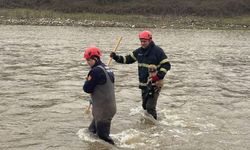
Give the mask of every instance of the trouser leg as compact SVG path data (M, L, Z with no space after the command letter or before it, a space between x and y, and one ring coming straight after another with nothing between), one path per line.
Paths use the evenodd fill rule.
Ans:
M89 131L95 134L96 133L96 129L95 120L93 118L92 121L88 128Z
M146 106L148 98L147 97L147 91L145 90L141 90L142 94L142 106L144 110L146 110Z
M147 101L146 108L148 113L152 115L156 120L157 118L157 114L156 109L157 101L159 94L160 93L154 93L154 95L149 97Z
M152 115L156 120L157 118L157 114L156 109L157 101L159 94L159 92L155 92L153 95L149 96L145 96L146 92L147 91L142 90L142 97L143 101L142 103L143 109L147 110L148 113Z
M97 134L98 135L100 139L102 139L107 142L114 145L114 142L110 136L109 137L111 124L111 118L110 120L100 121L96 122Z

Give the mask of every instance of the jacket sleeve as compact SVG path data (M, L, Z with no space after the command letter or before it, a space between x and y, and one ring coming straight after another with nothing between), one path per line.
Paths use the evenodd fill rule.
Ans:
M106 77L103 71L98 67L97 67L93 69L89 72L87 79L84 84L83 87L84 92L89 93L93 93L95 88L98 84L104 84L106 81Z
M136 56L137 58L136 51L134 51L129 54L125 56L118 55L119 58L116 60L116 62L126 64L131 64L137 61L137 60Z
M169 61L168 62L168 58L162 49L159 54L159 61L160 59L158 70L157 77L158 75L159 79L163 79L165 76L168 70L169 71L171 69L171 65Z
M84 83L83 87L83 91L87 93L93 93L95 86L96 88L97 82L95 76L95 75L92 70L91 70L88 75L86 81Z

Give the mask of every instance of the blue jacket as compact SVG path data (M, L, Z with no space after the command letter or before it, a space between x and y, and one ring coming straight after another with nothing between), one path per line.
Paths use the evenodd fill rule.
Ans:
M103 66L107 71L110 78L113 83L114 83L114 74L112 70L108 68L105 64L100 61L102 60L98 60L96 63L91 69L88 74L88 76L91 76L91 80L86 80L83 86L83 90L87 93L93 93L94 90L97 85L101 85L106 83L107 79L106 80L106 76L104 72L101 68L97 67L99 65Z
M163 79L165 76L167 72L167 71L171 69L171 65L167 58L166 54L164 52L160 47L156 46L154 42L152 41L146 49L145 47L145 49L141 47L135 50L130 54L125 56L117 56L120 58L116 60L116 62L121 63L129 64L133 63L137 61L138 63L138 67L139 83L140 81L139 87L142 89L146 87L149 75L148 70L148 66L153 64L157 66L157 75L159 79Z

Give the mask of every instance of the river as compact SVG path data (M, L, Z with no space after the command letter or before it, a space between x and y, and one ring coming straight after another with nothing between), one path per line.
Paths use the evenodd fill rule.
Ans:
M176 150L184 149L195 150L199 149L206 150L250 150L250 30L223 30L167 29L152 29L154 42L163 48L173 66L165 79L165 84L158 101L157 109L160 120L153 122L146 117L141 107L140 91L138 87L137 72L137 63L129 65L123 65L113 62L110 67L114 70L116 81L115 86L117 106L117 113L112 121L111 135L117 146L111 146L101 141L89 134L86 129L91 121L91 116L83 112L88 105L89 95L82 91L82 86L89 69L87 65L82 62L82 53L85 48L91 45L97 45L104 53L102 59L105 64L108 60L110 51L114 48L119 36L124 37L116 53L124 55L139 47L138 33L143 29L129 28L73 27L36 26L18 26L0 25L0 98L0 136L0 149L17 150L52 150L57 149L64 150L79 150L113 149Z

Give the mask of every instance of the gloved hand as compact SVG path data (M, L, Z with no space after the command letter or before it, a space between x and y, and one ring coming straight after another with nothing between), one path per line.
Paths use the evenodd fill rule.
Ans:
M159 80L155 82L155 85L157 89L157 92L160 92L164 84L163 80Z
M111 52L110 55L110 57L116 61L120 58L119 57L115 52Z

